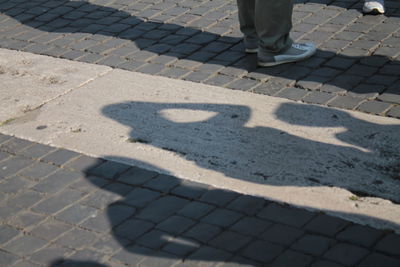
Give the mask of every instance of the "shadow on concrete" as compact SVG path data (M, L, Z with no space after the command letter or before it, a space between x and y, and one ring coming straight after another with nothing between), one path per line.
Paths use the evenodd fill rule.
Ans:
M0 12L7 15L25 25L43 32L77 35L80 41L79 34L84 34L80 39L86 39L88 47L84 48L85 42L79 49L86 49L96 54L96 49L90 48L90 39L96 40L96 36L103 36L113 37L118 40L131 40L133 45L126 46L133 51L143 50L161 55L166 55L180 59L185 58L202 63L211 63L223 66L230 66L247 71L256 76L259 74L290 79L304 82L298 86L316 91L316 84L327 86L321 91L342 94L354 91L355 96L363 98L373 98L390 88L390 94L399 94L399 90L396 90L395 77L398 72L398 62L386 56L347 56L338 54L334 51L326 51L319 49L316 57L300 64L292 64L270 68L258 68L255 57L244 54L241 38L230 36L229 33L222 35L202 30L194 26L182 26L177 24L139 18L125 11L110 7L98 5L89 2L81 1L31 1L24 0L18 1L6 0L0 6ZM322 68L311 72L307 67L316 68L322 60L327 62L330 58L332 67ZM354 2L323 1L325 5L360 5ZM309 3L322 4L322 1L298 1L300 3ZM384 71L375 77L375 73L385 65ZM108 48L103 47L97 52L101 53ZM135 59L134 53L127 58ZM110 42L117 46L121 44L117 42ZM237 28L231 30L237 33ZM128 7L121 3L121 7ZM348 68L355 64L354 68ZM381 76L383 74L392 76Z

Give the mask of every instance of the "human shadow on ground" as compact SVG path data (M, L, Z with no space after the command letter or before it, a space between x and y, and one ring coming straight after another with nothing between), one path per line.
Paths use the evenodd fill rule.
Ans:
M99 213L79 225L85 229L101 233L100 241L92 245L96 251L77 256L56 259L50 266L55 267L64 267L91 266L96 267L115 266L116 263L142 267L165 266L215 266L223 263L247 266L266 266L272 262L281 263L285 266L296 266L300 263L305 265L322 257L309 254L299 258L284 254L294 250L302 251L302 242L292 246L289 250L289 245L311 233L317 233L322 237L331 239L330 234L326 235L320 225L308 226L313 220L332 221L335 225L335 230L338 234L353 226L349 221L342 221L320 212L315 213L271 202L262 198L219 189L207 185L180 179L169 175L167 170L163 170L154 165L136 160L134 164L144 166L144 168L125 166L117 162L127 162L133 160L121 157L106 156L109 160L100 160L84 170L88 182L100 188L87 197L85 204L100 209ZM400 229L397 223L358 214L353 215L364 224L377 224L386 229ZM381 239L386 234L365 226L362 230L364 234L373 236L370 240ZM323 211L341 217L352 215L342 212L325 210ZM324 252L335 246L335 241L320 249ZM340 258L328 259L340 262ZM357 239L353 245L359 245ZM314 207L301 207L309 209Z
M272 77L285 78L290 81L280 80L279 87L292 86L293 81L301 82L297 86L308 89L343 95L348 93L361 99L372 99L388 90L392 94L399 95L397 76L400 64L388 55L395 57L395 47L382 48L376 55L368 56L368 50L378 45L380 40L391 35L383 31L378 33L378 39L370 40L362 40L352 53L360 53L356 56L337 55L337 50L341 49L340 44L334 44L338 48L328 50L318 49L315 57L302 63L268 68L257 68L255 55L246 55L239 35L237 27L237 21L232 18L236 7L231 5L221 12L220 22L227 18L230 26L224 25L223 35L202 30L202 25L196 25L196 20L192 23L171 23L160 20L145 19L131 14L142 14L137 10L129 10L129 6L121 2L121 10L84 1L18 1L7 0L0 5L0 12L37 31L28 34L28 39L34 44L39 43L39 53L50 53L40 48L46 40L60 49L67 48L73 49L71 53L84 51L95 58L101 54L123 58L126 65L112 58L108 64L122 68L132 69L130 62L137 60L154 63L152 74L158 73L163 63L157 64L169 58L188 59L193 62L206 63L216 66L215 72L229 66L248 73L250 79L260 77L264 79ZM194 68L194 75L192 79L201 81L208 70L203 69L198 73L201 77L196 76L196 68ZM34 36L43 32L55 34L48 41L45 35L35 41ZM7 36L7 26L12 34L14 23L5 23L4 30ZM140 54L141 51L149 52L156 57ZM152 11L162 13L162 4L159 8ZM159 62L157 56L168 55ZM260 88L261 93L272 94L268 91ZM215 84L212 79L206 83ZM233 80L228 74L227 81ZM265 87L273 86L273 81ZM197 15L185 14L190 17ZM332 6L338 3L332 1Z
M332 186L342 188L365 195L382 197L400 203L399 189L400 185L400 134L400 125L380 125L356 118L345 112L322 107L290 103L281 104L275 112L275 119L298 128L291 128L293 133L286 132L284 127L266 115L255 114L246 106L220 104L188 103L124 102L105 106L102 111L105 116L131 128L130 138L131 142L141 143L146 146L156 147L165 151L172 151L176 157L190 161L202 168L212 170L232 178L276 186ZM253 115L258 118L262 125L246 126ZM191 120L196 113L205 112L207 118ZM274 128L275 125L282 128Z

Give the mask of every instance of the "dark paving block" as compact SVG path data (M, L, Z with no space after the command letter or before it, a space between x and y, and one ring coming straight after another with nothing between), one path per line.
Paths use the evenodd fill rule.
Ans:
M110 161L106 161L100 165L94 167L86 170L87 174L93 175L112 180L113 179L124 172L130 168L130 166L126 164Z
M62 222L55 220L48 220L33 228L30 232L31 234L45 240L51 241L55 239L66 232L72 229L72 226Z
M244 213L248 215L254 215L260 211L264 206L266 202L264 199L251 196L243 195L241 195L228 204L227 208Z
M262 233L269 227L273 224L272 223L267 221L261 220L254 217L245 217L233 225L230 229L236 232L238 232L245 235L254 236L258 236Z
M64 188L68 185L78 180L79 179L83 179L82 176L78 173L64 170L60 170L53 174L52 174L46 178L37 183L32 189L33 189L39 192L45 193L49 193L49 194L58 192Z
M187 180L181 180L181 184L173 189L171 192L173 194L186 198L194 199L198 199L200 197L210 189L211 188L207 185Z
M348 227L337 235L336 238L342 241L351 243L362 246L369 247L373 245L381 238L383 234L382 231L368 227L368 226L357 225L353 225L349 227Z
M131 219L126 221L115 229L115 234L124 238L126 238L130 240L134 240L148 231L154 227L154 224L146 221L135 219Z
M156 252L153 250L135 245L131 245L120 251L112 257L112 259L122 263L125 265L136 266L147 258L146 256L150 256Z
M371 84L366 84L362 83L358 85L350 91L349 90L348 95L356 97L360 97L366 99L375 99L379 94L383 92L385 88L383 85Z
M151 230L151 231L138 238L135 242L140 245L149 248L156 249L156 250L160 248L167 243L170 239L174 238L174 236L169 233L164 232L159 230Z
M33 159L38 159L55 150L55 148L46 145L38 144L33 144L33 145L28 147L18 153L26 157L35 158Z
M328 102L328 106L340 108L349 109L353 109L360 105L364 100L361 98L354 97L348 96L336 96L332 101Z
M12 254L2 250L0 250L0 265L3 266L10 266L12 265L20 259L20 258Z
M27 179L20 176L13 176L8 178L4 179L0 182L0 191L7 194L15 194L22 190L26 188L28 188L34 184L33 182Z
M266 219L280 223L282 223L296 227L301 227L313 218L314 214L305 210L295 208L287 207L273 203L263 209L257 216L261 218Z
M0 144L2 144L11 139L12 137L7 135L1 134L0 135Z
M161 196L159 192L142 188L135 188L135 189L125 196L123 202L129 205L131 205L137 207L144 207L145 205Z
M163 251L179 256L183 257L187 255L200 247L200 244L194 240L188 238L182 237L177 237L175 238L169 239L167 244L162 248Z
M283 250L283 247L276 245L270 243L265 241L256 241L251 243L250 244L250 245L245 248L241 253L244 257L248 258L265 263L271 262L273 260L278 256L280 255Z
M29 141L17 138L14 137L6 142L5 142L0 145L0 150L1 150L15 154L16 154L22 150L27 148L33 145L33 143Z
M201 219L204 222L222 227L227 227L235 223L243 216L239 213L225 209L216 209L216 210L212 212L206 216Z
M204 193L199 200L200 201L210 204L220 206L224 206L234 199L238 197L239 195L240 194L234 192L220 189L211 189Z
M287 250L277 258L270 266L273 267L280 267L291 266L302 267L307 266L314 260L311 256L293 251L291 250Z
M175 213L188 203L188 201L184 199L171 196L166 196L152 202L142 210L138 213L137 217L143 219L158 223L164 220L170 216Z
M376 248L377 250L394 255L399 256L400 254L400 250L398 249L400 246L400 235L394 234L390 234L386 236L383 239L377 243Z
M225 251L218 249L206 246L204 246L199 249L190 255L189 256L185 261L185 262L180 265L176 265L179 266L202 266L200 265L209 266L216 266L219 263L231 258L231 254Z
M1 226L0 224L0 244L3 244L7 242L18 235L19 233L19 231L18 230L11 227L7 225L2 224Z
M45 197L45 195L41 193L34 191L29 190L24 192L20 193L13 198L9 200L8 199L8 204L14 206L16 206L24 208L28 208L34 205Z
M182 233L195 224L196 224L196 221L192 220L191 219L179 216L172 216L161 222L155 227L163 231L176 235L178 235Z
M345 266L334 262L323 260L319 260L317 261L310 266L311 267L342 267Z
M58 169L56 166L47 164L47 163L38 162L34 162L32 165L25 169L21 172L18 174L20 175L33 180L42 180L46 177L56 172Z
M56 219L66 222L70 224L79 224L83 221L88 218L96 215L97 211L97 209L87 206L78 203L71 206L65 210L55 216Z
M103 254L110 255L112 255L122 247L120 246L127 247L130 242L129 240L121 238L115 239L116 238L112 235L105 235L103 236L102 236L93 243L90 247L90 248Z
M319 234L330 236L334 236L339 232L349 225L349 222L342 219L322 214L318 216L308 223L304 228L305 230Z
M10 224L16 227L21 228L32 227L30 226L36 225L41 222L45 220L46 216L36 213L29 211L22 211L15 216L10 220Z
M109 181L105 179L100 178L93 176L87 176L89 177L85 177L85 180L81 179L71 184L69 187L76 190L86 193L90 193L99 189L100 188L104 187L105 185L109 183Z
M240 234L230 231L225 231L220 234L207 243L208 244L219 249L224 250L231 252L233 252L237 251L245 246L250 242L252 238L248 236Z
M190 238L192 238L199 241L203 243L207 242L218 234L222 231L220 227L217 226L204 223L199 223L186 232L184 235Z
M133 185L140 185L144 183L157 176L158 174L157 172L145 170L141 168L135 167L133 167L121 175L117 178L118 181ZM163 177L166 178L166 177L162 175L159 177Z
M207 214L214 209L215 209L215 207L207 204L195 201L191 202L182 208L177 214L187 217L195 219L198 219L202 217Z
M383 94L379 95L378 98L379 100L390 103L399 104L400 104L400 92L399 87L400 89L400 83L397 83L389 88L389 89L383 92Z
M57 239L55 242L60 245L73 249L77 249L78 250L83 248L89 245L95 241L97 236L93 233L86 230L84 230L75 228L73 229Z
M400 105L398 106L396 106L392 108L388 111L387 115L391 117L400 118Z
M163 192L167 193L168 192L177 186L181 183L181 181L175 177L167 175L159 175L152 179L150 180L144 184L144 186L154 190Z
M399 267L400 265L400 259L396 258L389 257L385 255L377 253L373 253L369 255L356 267L374 267L378 266L393 267Z
M84 194L78 191L69 189L65 189L57 194L42 201L33 207L32 210L41 213L49 214L53 214L64 208L70 204L82 198Z
M22 157L18 156L14 156L8 158L0 163L0 178L3 178L15 175L17 173L27 167L33 163L33 161L27 158Z
M140 262L140 266L143 267L166 267L175 266L175 264L179 262L179 257L176 256L172 254L164 252L157 252L147 257L142 261Z
M333 239L329 238L323 236L307 234L296 241L291 247L292 249L309 254L317 256L321 255L333 246L337 242Z
M363 248L356 246L348 244L343 243L339 243L324 254L324 258L340 263L344 265L353 265L359 262L366 256L369 254L369 251Z
M304 233L302 230L284 225L278 224L273 225L273 226L268 228L261 236L262 239L273 242L274 243L285 245L289 245L299 238L299 237L303 235Z
M17 238L8 243L7 244L4 248L5 250L10 252L16 255L25 256L31 255L32 254L36 251L43 247L47 244L47 242L41 239L32 236L24 235L22 236Z

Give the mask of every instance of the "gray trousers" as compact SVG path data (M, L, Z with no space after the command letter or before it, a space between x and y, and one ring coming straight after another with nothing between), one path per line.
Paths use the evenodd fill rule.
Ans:
M291 46L293 42L289 36L289 33L292 27L293 0L237 0L239 15L240 29L246 38L259 40L259 48L261 48L263 54L277 54L286 50Z

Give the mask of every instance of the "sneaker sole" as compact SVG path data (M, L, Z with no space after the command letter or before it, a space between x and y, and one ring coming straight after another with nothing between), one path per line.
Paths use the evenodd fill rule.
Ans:
M259 61L257 62L258 66L263 67L271 67L279 65L288 63L292 63L302 61L307 59L311 57L315 53L310 53L312 54L308 55L305 57L290 60L286 60L274 62L261 62Z
M246 48L245 51L245 53L252 54L254 54L258 52L258 48L250 49Z

